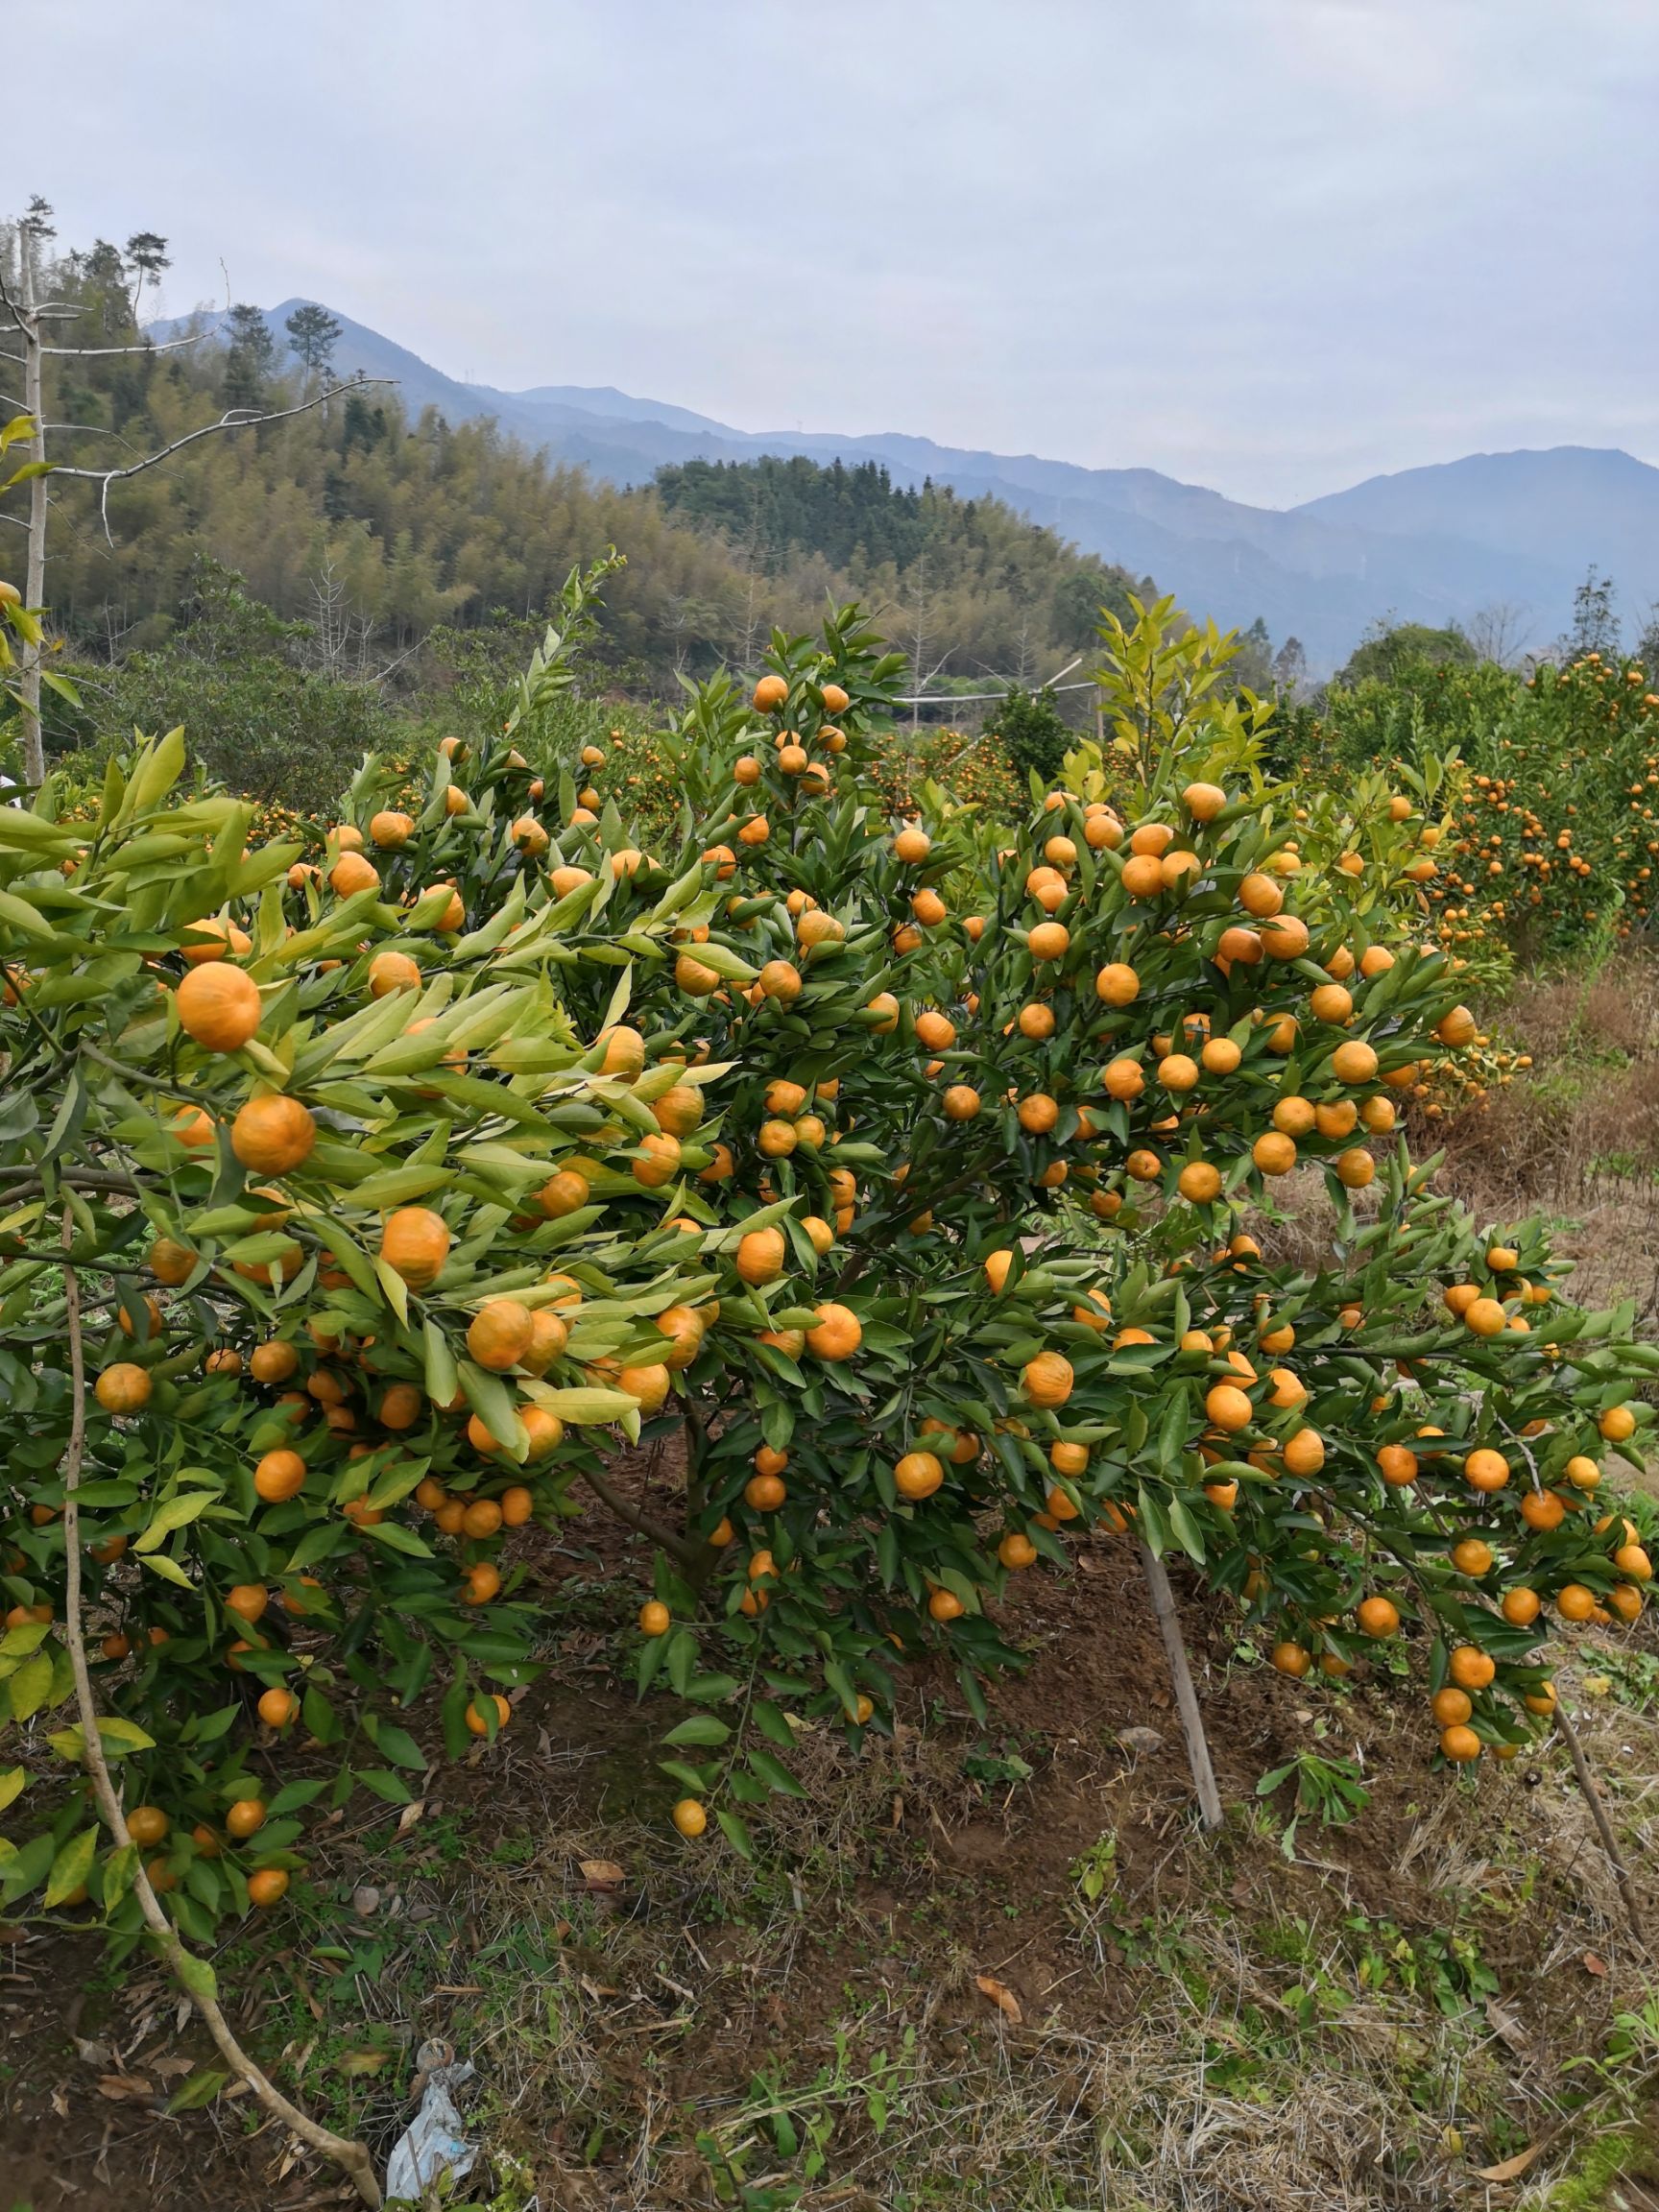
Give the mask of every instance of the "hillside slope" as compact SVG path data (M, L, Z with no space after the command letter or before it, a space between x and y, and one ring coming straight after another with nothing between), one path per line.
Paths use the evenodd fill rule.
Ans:
M1616 575L1631 616L1659 595L1659 471L1626 454L1575 447L1484 456L1380 478L1285 512L1251 506L1149 469L1091 469L1042 457L950 447L908 433L746 432L673 404L607 388L544 385L515 393L452 378L369 327L342 316L337 368L397 378L410 415L434 405L452 422L489 416L530 446L622 487L648 482L664 464L801 455L822 464L878 462L901 487L947 483L963 498L998 497L1105 561L1154 576L1192 610L1239 626L1262 615L1275 637L1298 635L1316 673L1337 665L1369 624L1390 616L1444 625L1500 602L1524 610L1528 641L1542 645L1565 625L1575 586L1592 562ZM279 346L293 300L267 314Z

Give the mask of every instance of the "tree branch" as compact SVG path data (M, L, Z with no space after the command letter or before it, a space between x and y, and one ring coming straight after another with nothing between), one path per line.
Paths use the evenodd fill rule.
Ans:
M114 550L114 542L108 520L108 502L110 485L136 476L202 439L220 432L258 426L301 416L347 391L395 383L396 379L357 377L336 384L291 408L261 413L246 409L231 409L216 422L203 425L138 462L122 469L109 470L57 465L52 469L56 476L94 481L101 485L100 516L108 544Z
M600 1476L585 1468L579 1470L583 1479L607 1507L627 1525L687 1567L695 1565L707 1548L699 1543L692 1543L658 1524L636 1507Z
M366 2206L379 2207L382 2200L368 2151L319 2125L287 2099L243 2051L214 1996L212 1969L186 1948L160 1905L132 1841L103 1748L87 1660L81 1612L81 1551L78 1523L78 1486L84 1455L85 1426L84 1364L77 1269L63 1261L71 1372L71 1430L63 1470L64 1490L63 1527L66 1554L65 1628L87 1767L100 1813L119 1848L134 1850L133 1892L162 1958L200 2013L221 2054L235 2077L246 2080L260 2102L302 2141L339 2165L350 2177ZM65 1208L61 1236L65 1251L72 1243L73 1217Z

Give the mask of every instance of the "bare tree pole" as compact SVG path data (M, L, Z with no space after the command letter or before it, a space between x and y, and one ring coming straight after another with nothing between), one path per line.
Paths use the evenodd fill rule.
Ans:
M1619 1890L1631 1931L1645 1956L1648 1949L1632 1888L1630 1872L1619 1848L1617 1839L1597 1780L1568 1711L1557 1694L1553 1716L1554 1724L1568 1748L1579 1788L1589 1809Z
M20 305L12 314L23 333L24 410L33 422L29 457L43 469L46 457L42 361L36 302L36 225L27 219L17 225ZM44 778L44 755L40 709L40 642L26 647L19 671L25 778L32 789ZM42 471L30 479L24 605L31 610L40 607L44 592L47 502L46 477Z
M1140 1558L1167 1659L1203 1826L1206 1833L1217 1830L1223 1825L1224 1813L1168 1576L1163 1561L1142 1538L1139 1540Z
M218 2004L212 1967L187 1950L159 1903L131 1837L103 1746L86 1654L81 1609L81 1551L78 1522L78 1488L84 1452L85 1415L84 1365L78 1272L66 1258L62 1263L71 1363L71 1430L63 1470L64 1491L63 1528L66 1551L65 1629L87 1767L102 1817L118 1846L134 1849L133 1890L160 1955L198 2010L234 2077L246 2080L260 2102L299 2138L347 2172L366 2205L378 2208L383 2200L367 2149L319 2125L282 2095L242 2049ZM65 1206L61 1235L65 1252L72 1243L73 1214Z

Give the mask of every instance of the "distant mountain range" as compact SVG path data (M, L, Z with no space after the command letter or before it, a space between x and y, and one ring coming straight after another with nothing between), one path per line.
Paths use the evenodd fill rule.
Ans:
M513 393L454 379L380 334L340 314L335 370L393 378L412 418L430 405L453 421L488 416L529 446L623 486L648 482L663 463L801 454L817 462L878 460L900 484L948 483L963 497L994 496L1101 557L1154 579L1190 610L1230 627L1263 618L1276 643L1297 636L1316 675L1340 664L1370 623L1384 617L1444 625L1504 605L1519 643L1543 647L1566 626L1574 590L1592 563L1616 578L1627 618L1637 623L1659 594L1659 470L1621 451L1572 446L1478 456L1376 478L1286 511L1248 506L1148 469L1093 469L1055 460L949 448L918 436L741 431L684 408L605 388L548 385ZM293 299L266 312L280 351ZM152 326L158 339L187 326L176 322Z

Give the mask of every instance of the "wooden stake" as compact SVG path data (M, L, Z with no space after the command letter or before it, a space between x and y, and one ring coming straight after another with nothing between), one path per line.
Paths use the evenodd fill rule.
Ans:
M242 2049L218 2004L212 1967L186 1949L159 1903L140 1859L136 1864L132 1887L157 1949L198 2010L234 2077L245 2080L260 2102L299 2138L348 2173L365 2205L378 2209L383 2200L367 2149L322 2127L285 2098ZM101 1815L118 1845L130 1846L132 1841L103 1748L85 1648L81 1611L81 1563L77 1490L84 1454L84 1370L78 1273L67 1262L63 1262L72 1379L71 1433L63 1470L65 1496L63 1518L67 1575L65 1625L87 1766ZM71 1241L72 1217L65 1209L61 1239L66 1247Z
M1142 1539L1139 1545L1141 1561L1161 1633L1172 1681L1204 1830L1211 1833L1223 1826L1224 1813L1169 1580L1163 1562Z
M1553 1717L1556 1727L1569 1750L1580 1790L1590 1810L1606 1857L1617 1883L1629 1925L1637 1943L1645 1956L1648 1956L1647 1946L1631 1886L1631 1876L1618 1846L1617 1839L1597 1780L1569 1714L1557 1694Z

